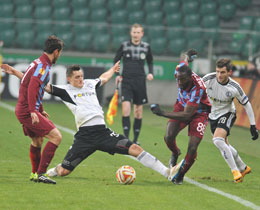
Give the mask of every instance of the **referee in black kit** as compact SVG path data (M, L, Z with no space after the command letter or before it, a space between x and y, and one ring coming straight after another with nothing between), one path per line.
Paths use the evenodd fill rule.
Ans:
M120 81L122 84L121 98L122 100L122 123L124 134L128 139L131 126L130 118L131 110L131 101L134 105L134 122L133 126L134 136L133 142L139 144L137 141L141 128L143 111L143 104L146 104L148 101L147 97L146 84L146 78L149 80L153 80L153 58L150 46L147 42L143 42L142 39L144 32L142 25L138 24L132 24L130 31L131 40L123 42L118 50L114 59L114 64L123 57L123 70L120 75L117 75L116 80L116 86ZM145 60L147 61L149 72L147 76L146 76L144 68Z

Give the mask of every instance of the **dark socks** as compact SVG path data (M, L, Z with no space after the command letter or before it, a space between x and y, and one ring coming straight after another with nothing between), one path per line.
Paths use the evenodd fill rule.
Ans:
M130 117L129 116L127 117L122 117L122 123L124 134L128 139L129 137L130 128L131 126L130 121Z
M39 167L37 171L37 175L38 174L46 173L47 168L49 165L51 161L58 146L54 144L51 142L47 142L47 144L45 146L44 150L43 150L41 159Z
M191 167L194 163L197 156L197 153L194 154L196 155L190 156L187 152L187 155L185 157L185 162L183 167L180 173L180 176L184 176L185 174Z
M136 144L139 135L140 133L142 123L142 119L139 119L135 118L134 121L134 126L133 124L134 132L134 140L133 140Z
M32 173L38 172L37 171L40 163L41 157L41 148L35 147L32 145L30 147L30 157L32 168Z

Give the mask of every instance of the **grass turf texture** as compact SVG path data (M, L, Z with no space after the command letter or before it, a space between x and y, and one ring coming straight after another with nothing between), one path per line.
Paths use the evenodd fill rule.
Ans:
M152 209L156 210L161 209L165 210L180 209L190 210L203 209L237 209L250 209L239 203L186 182L179 186L174 185L159 174L135 161L127 157L118 154L113 156L102 152L97 152L81 163L72 174L66 177L56 177L57 185L49 185L30 182L29 177L31 170L29 155L30 140L23 136L22 129L13 112L0 107L0 129L0 162L1 166L0 181L0 209L114 209ZM208 127L204 138L199 147L197 160L187 175L191 179L239 197L260 206L260 169L259 165L260 157L260 142L250 140L250 130L233 126L230 139L231 144L238 150L241 157L252 169L252 173L246 176L243 183L233 183L233 178L230 170L217 149L213 144ZM163 140L167 120L152 114L147 106L144 111L142 130L139 139L143 148L155 156L167 166L170 154ZM63 103L51 104L45 103L44 108L50 115L53 122L59 125L75 130L75 125L73 116ZM136 171L137 176L134 184L127 186L121 185L116 181L115 174L118 168L123 165L131 165ZM56 152L50 167L54 166L62 161L73 140L72 134L62 132L63 140ZM185 156L188 142L187 131L186 129L178 136L177 143L182 152L179 160ZM111 127L115 132L122 133L120 109L119 114L115 119L115 123ZM7 102L14 106L16 102Z

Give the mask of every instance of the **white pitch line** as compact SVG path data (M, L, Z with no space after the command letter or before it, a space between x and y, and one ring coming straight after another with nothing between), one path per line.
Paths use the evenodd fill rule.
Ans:
M258 206L255 204L240 197L227 193L217 189L198 182L187 177L185 177L184 180L189 183L197 186L208 191L213 192L222 196L228 198L237 202L244 206L248 207L254 210L260 210L260 206ZM75 133L75 131L71 129L55 124L57 128L63 131L72 135L76 134ZM0 107L2 107L9 110L10 111L14 111L15 109L14 107L8 104L1 102L0 103ZM132 156L128 156L130 157L132 158ZM136 160L136 158L133 158L134 159Z

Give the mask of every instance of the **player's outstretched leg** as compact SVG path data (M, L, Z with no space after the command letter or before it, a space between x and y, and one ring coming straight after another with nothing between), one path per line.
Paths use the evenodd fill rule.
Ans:
M58 170L57 170L59 166L60 168L61 164L58 164L56 167L52 168L47 171L47 175L50 177L54 177L58 176Z

